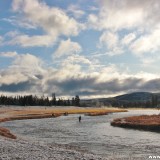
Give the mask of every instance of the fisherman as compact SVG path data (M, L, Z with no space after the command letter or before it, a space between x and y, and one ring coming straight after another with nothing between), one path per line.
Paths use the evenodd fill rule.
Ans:
M79 116L79 122L81 122L81 116Z

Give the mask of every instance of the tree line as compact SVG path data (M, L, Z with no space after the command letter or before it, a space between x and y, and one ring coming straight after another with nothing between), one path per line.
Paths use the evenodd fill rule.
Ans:
M26 106L80 106L80 99L78 95L77 95L71 99L66 100L62 98L56 98L55 94L52 94L52 98L46 97L45 96L39 97L31 95L19 96L21 95L17 96L7 96L1 95L0 98L0 105L9 105Z

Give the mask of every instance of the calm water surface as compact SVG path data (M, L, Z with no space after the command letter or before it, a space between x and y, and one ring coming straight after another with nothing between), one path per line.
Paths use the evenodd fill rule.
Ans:
M78 115L71 115L54 118L30 120L24 120L8 122L3 123L3 126L11 129L12 133L16 134L20 137L37 140L40 140L48 143L49 144L55 144L55 143L60 145L73 147L76 149L91 153L97 154L102 156L109 157L117 156L123 158L133 157L136 158L148 159L148 155L153 155L160 156L160 134L155 132L143 131L136 130L130 129L125 129L117 127L113 127L109 124L113 119L123 117L146 114L159 114L160 112L159 110L130 110L129 112L121 113L115 113L108 115L91 117L82 115L82 120L80 124L78 121Z

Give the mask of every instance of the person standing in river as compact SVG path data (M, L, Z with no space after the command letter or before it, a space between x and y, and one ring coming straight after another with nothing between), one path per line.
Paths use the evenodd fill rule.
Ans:
M81 116L79 116L79 122L81 122Z

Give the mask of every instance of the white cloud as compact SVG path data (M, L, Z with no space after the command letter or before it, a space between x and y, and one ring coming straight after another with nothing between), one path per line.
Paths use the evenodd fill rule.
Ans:
M70 64L81 64L82 65L83 64L92 65L92 62L90 60L83 56L77 55L72 55L68 57L63 63L64 67L67 63L67 65Z
M108 81L115 78L115 77L119 76L119 72L117 67L115 65L111 64L110 65L103 67L100 71L100 73L98 73L97 80L98 84L100 82L105 82L107 80ZM99 76L100 75L102 76Z
M38 47L43 46L47 47L53 45L54 45L54 44L56 41L56 36L46 35L36 35L30 36L23 34L17 34L19 35L12 36L12 39L11 40L6 42L6 44L13 45L19 45L23 47L36 47L34 46Z
M89 25L96 29L100 30L107 29L115 30L130 29L141 27L145 29L150 29L159 24L160 15L159 12L160 8L160 4L159 0L140 0L142 1L136 0L132 1L128 0L121 0L123 1L115 0L111 0L113 1L107 0L101 0L101 9L98 15L89 15L88 19Z
M145 57L147 56L141 56L140 59L141 57L140 61L141 60L143 66L150 67L152 67L149 65L152 65L153 67L153 65L157 60L159 63L160 58L158 56L154 57L150 56Z
M33 55L29 54L18 54L15 52L5 52L7 53L3 53L3 55L9 57L13 57L15 58L10 66L6 69L2 71L0 81L3 84L19 83L22 82L29 80L29 78L34 77L37 75L44 73L44 69L42 69L43 63L40 59Z
M133 53L137 55L140 55L146 53L154 53L160 50L160 28L154 30L152 30L154 31L148 34L143 35L140 37L135 41L131 44L130 48Z
M105 47L106 52L102 51L107 55L116 55L124 53L132 53L139 57L140 61L146 63L150 63L149 59L151 56L152 62L153 62L157 54L160 50L160 42L158 37L160 37L159 32L160 20L160 16L159 12L160 8L160 0L140 0L142 1L136 0L133 1L129 0L121 0L123 1L115 0L102 0L96 2L100 3L100 9L98 14L90 14L88 17L88 26L93 29L103 31L103 33L100 38L101 48ZM150 57L146 61L143 59ZM147 56L141 56L145 54Z
M88 17L87 22L88 20L88 26L91 28L98 29L96 30L101 30L101 28L98 23L99 23L98 16L93 14L89 14Z
M12 67L16 70L18 69L19 71L29 74L37 74L43 72L44 70L42 69L43 61L37 57L28 53L26 54L22 54L18 55L14 61L13 60L13 64Z
M14 0L12 4L12 8L14 12L18 13L16 18L12 16L13 17L6 19L2 19L9 22L12 24L17 25L26 29L38 29L40 28L45 32L40 35L33 35L35 34L29 35L21 33L19 33L11 36L11 40L5 42L5 44L14 45L19 45L23 47L39 47L44 46L46 47L54 45L57 40L59 36L63 35L68 37L71 36L75 36L79 34L79 32L85 28L85 25L78 22L73 18L68 16L62 9L56 7L52 7L48 6L45 2L42 2L38 0ZM73 6L72 9L73 11Z
M111 49L116 46L119 40L118 35L115 34L110 32L106 32L102 34L100 38L100 43L106 44L107 45L109 49Z
M73 6L73 4L69 6L67 10L68 13L72 13L70 14L74 16L72 17L79 18L80 18L85 15L85 12L79 8L79 6L74 4Z
M100 40L100 46L104 47L103 46L107 47L107 54L111 56L121 54L123 53L123 49L122 48L119 44L120 43L119 38L119 36L115 33L107 31L105 32L101 35L99 42Z
M0 86L6 84L4 85L16 84L27 81L28 79L24 74L15 72L13 71L14 72L10 71L7 71L5 70L6 73L4 75L0 75L0 83L1 85Z
M3 18L2 20L7 22L15 26L17 26L27 29L34 29L37 28L33 25L29 23L23 18L20 19L19 17L19 19L16 17L13 16L9 18Z
M10 58L15 57L18 55L17 52L0 52L0 57L3 56L1 57L6 57Z
M75 76L75 78L78 74L81 75L81 66L79 64L65 63L61 65L61 69L60 67L59 70L54 73L54 77L52 77L52 79L56 80L57 78L57 81L66 81L68 77L69 78ZM48 77L49 78L50 80L50 77ZM76 72L76 76L75 74Z
M127 45L131 43L136 37L137 36L133 33L129 33L128 35L125 35L121 41L121 42L123 45Z
M7 37L12 38L13 38L21 34L19 31L15 30L11 31L10 31L5 34L5 37L9 38Z
M140 36L135 40L128 46L129 51L138 58L141 63L141 65L148 69L146 70L154 70L152 71L158 70L156 68L158 65L160 58L159 54L160 48L160 39L159 41L160 33L160 29L156 29L152 31L153 32L143 34Z
M53 56L57 57L61 57L66 55L70 55L78 53L80 53L82 50L81 46L76 42L72 42L69 38L68 40L62 40L59 45Z
M84 28L84 25L77 22L75 19L68 17L64 11L60 9L55 7L51 7L47 6L44 2L41 2L37 0L14 0L12 5L13 7L13 11L17 12L24 15L26 20L35 26L40 27L49 34L58 35L64 35L68 36L72 35L76 35L78 34L80 30Z

